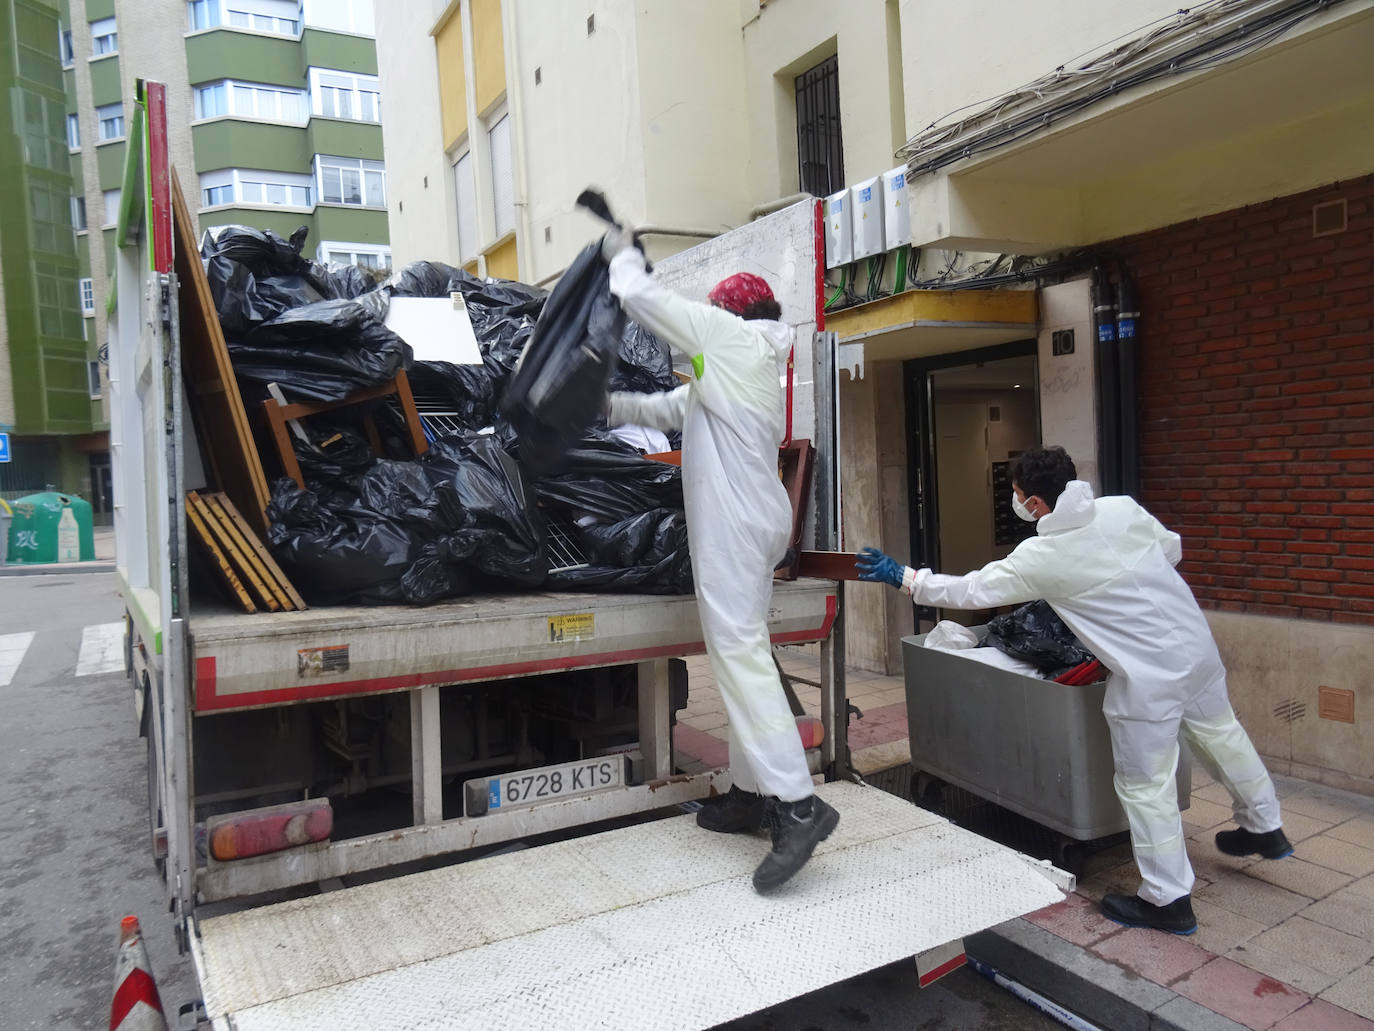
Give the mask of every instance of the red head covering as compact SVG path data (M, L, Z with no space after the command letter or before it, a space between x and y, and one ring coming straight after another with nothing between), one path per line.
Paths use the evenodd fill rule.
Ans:
M719 282L711 291L707 297L710 302L737 315L742 315L754 303L762 301L774 301L774 295L764 279L749 273L738 273Z

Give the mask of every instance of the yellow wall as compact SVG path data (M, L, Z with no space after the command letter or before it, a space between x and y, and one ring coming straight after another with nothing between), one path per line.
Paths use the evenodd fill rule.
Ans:
M487 276L514 280L518 279L518 259L516 239L512 235L502 243L485 253Z
M467 130L467 96L461 18L455 13L435 35L435 45L438 61L439 82L442 119L443 143L445 151L455 145Z
M506 87L501 11L501 0L471 0L476 110L483 115L505 93Z

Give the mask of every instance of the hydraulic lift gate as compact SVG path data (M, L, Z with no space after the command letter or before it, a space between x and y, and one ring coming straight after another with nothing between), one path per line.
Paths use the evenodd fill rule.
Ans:
M697 828L692 816L676 817L201 921L192 945L209 1019L226 1031L479 1028L490 1031L547 1027L693 1029L709 1027L927 950L1061 900L1063 875L877 789L837 781L817 789L843 815L838 829L794 880L771 897L755 894L748 878L768 847L764 837L714 834Z

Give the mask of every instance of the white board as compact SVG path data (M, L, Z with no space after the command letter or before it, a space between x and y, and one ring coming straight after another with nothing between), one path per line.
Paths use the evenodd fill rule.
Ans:
M411 346L416 360L435 361L472 365L482 365L481 353L461 294L454 293L448 298L395 297L391 299L385 325Z
M813 334L817 327L817 266L824 258L816 252L816 199L808 199L656 262L654 272L656 280L690 298L704 301L712 287L722 279L744 271L766 279L782 309L781 320L795 328L792 437L814 439Z

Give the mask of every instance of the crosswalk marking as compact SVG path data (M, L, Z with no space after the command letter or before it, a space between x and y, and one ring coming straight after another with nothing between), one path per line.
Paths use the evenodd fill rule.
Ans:
M0 636L0 688L10 684L34 637L34 631Z
M124 669L123 642L125 627L123 621L84 627L75 676L85 676L116 672Z

